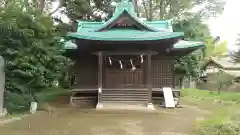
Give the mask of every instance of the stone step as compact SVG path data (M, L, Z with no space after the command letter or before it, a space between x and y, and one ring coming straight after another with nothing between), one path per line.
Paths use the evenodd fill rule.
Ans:
M151 109L147 108L146 104L141 103L137 104L136 103L134 104L129 104L117 102L113 103L115 102L103 102L103 107L97 110L129 110L144 111L154 111Z
M138 105L147 105L148 101L102 101L102 103L106 103L117 104L125 104L136 105L140 104Z

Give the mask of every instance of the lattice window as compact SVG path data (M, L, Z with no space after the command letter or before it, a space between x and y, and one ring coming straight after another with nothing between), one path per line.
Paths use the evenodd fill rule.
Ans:
M153 84L153 87L158 87L156 88L163 87L168 87L166 86L170 87L173 86L173 64L171 59L169 60L153 60L152 63L153 63L152 66Z

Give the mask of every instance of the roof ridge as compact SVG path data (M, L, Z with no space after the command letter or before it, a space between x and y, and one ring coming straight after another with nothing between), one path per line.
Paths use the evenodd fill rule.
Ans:
M109 25L115 21L122 15L126 12L130 17L144 27L150 31L152 31L157 32L158 30L154 28L150 27L143 21L138 18L134 12L130 11L126 8L121 8L121 10L119 10L106 22L105 23L101 28L94 30L95 32L98 31L99 31L105 28Z

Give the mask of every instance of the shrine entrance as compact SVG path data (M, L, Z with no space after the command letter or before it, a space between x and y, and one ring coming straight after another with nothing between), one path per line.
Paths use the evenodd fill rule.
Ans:
M104 63L106 67L105 74L105 80L106 88L144 88L145 84L144 75L144 60L142 55L138 56L105 56L105 61Z

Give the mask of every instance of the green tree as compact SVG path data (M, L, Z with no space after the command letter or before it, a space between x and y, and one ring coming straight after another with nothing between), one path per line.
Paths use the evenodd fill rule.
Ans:
M142 17L150 18L155 19L164 19L181 18L184 16L188 16L190 11L194 8L200 7L202 9L198 11L197 14L201 15L201 17L207 18L211 16L214 16L219 15L223 10L223 6L224 8L225 1L221 0L141 0L143 1L139 4L141 8L140 7L142 14L141 12Z
M214 48L213 39L213 38L210 33L210 31L207 25L203 23L203 22L200 16L198 15L193 15L189 17L184 19L178 20L174 22L173 27L174 31L183 31L185 35L185 39L188 40L199 41L203 41L205 46L204 55L205 56L209 56L212 52Z
M138 15L142 17L146 18L150 20L155 19L165 19L182 18L188 16L191 9L198 7L202 8L196 13L205 18L210 16L214 16L219 14L223 11L223 7L225 3L223 0L167 0L141 0L143 1L131 0L135 3ZM100 20L102 19L92 13L96 9L108 13L109 17L111 16L114 10L114 6L110 4L113 2L119 2L122 0L37 0L39 1L34 0L37 6L42 11L50 11L46 9L52 6L53 1L59 3L58 7L51 12L51 14L54 13L63 7L65 7L64 13L73 21L80 19L96 19Z
M189 56L180 57L176 57L175 60L175 73L177 73L177 74L182 76L183 77L193 76L194 77L198 77L199 73L199 68L198 64L199 64L195 56L193 55L187 55Z
M120 0L56 0L54 1L58 1L58 7L54 9L51 13L52 14L64 7L63 13L67 15L71 21L82 20L99 20L103 19L93 13L96 9L98 13L99 12L101 11L105 13L108 13L109 16L111 16L114 10L114 7L110 4L113 2L120 2ZM45 0L48 1L52 1L50 0Z
M197 58L201 57L201 58L206 55L213 50L214 46L212 42L213 40L212 35L211 37L209 29L207 25L202 23L200 16L195 15L195 16L190 17L183 20L178 21L174 22L174 23L173 27L174 31L183 31L185 34L185 38L186 40L190 40L203 41L205 45L205 50L199 50L189 55L182 57L176 57L175 66L175 71L183 76L189 76L198 77L200 71L199 66L199 59Z
M217 88L218 87L217 91L218 89L218 94L220 94L221 90L228 87L229 86L233 83L233 81L234 77L228 74L221 70L220 70L216 76L217 80L217 86L218 84Z
M212 53L212 56L220 56L225 55L228 51L228 43L225 39L225 41L222 41L215 45L214 49Z
M34 8L29 6L23 6L21 2L17 1L10 1L12 2L0 7L0 53L4 58L6 62L6 91L7 89L6 97L6 101L8 109L11 110L11 106L19 106L23 108L13 108L16 109L26 109L30 101L34 100L34 94L52 86L54 81L59 80L64 72L66 72L71 63L71 61L62 55L64 51L63 45L60 40L64 34L59 30L58 26L54 26L53 22L51 17L43 14ZM19 102L13 103L13 100L16 100L20 98Z
M236 44L236 48L235 52L232 52L231 56L234 61L238 63L240 62L240 47L239 49L240 45L240 34L237 35L235 46Z

